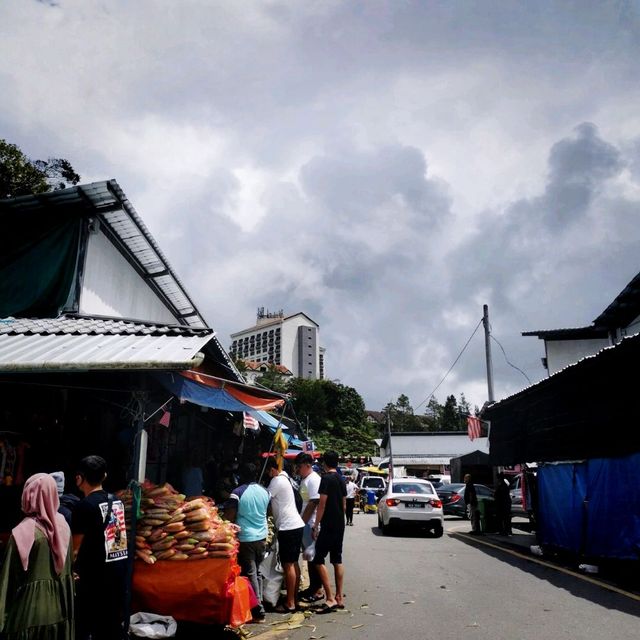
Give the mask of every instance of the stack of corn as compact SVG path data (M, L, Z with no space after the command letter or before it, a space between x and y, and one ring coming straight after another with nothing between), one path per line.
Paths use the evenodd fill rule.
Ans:
M216 557L236 557L238 546L236 534L239 528L235 525L221 519L213 500L203 496L187 500L184 495L180 494L167 483L159 486L146 482L142 485L141 504L141 516L138 520L136 534L136 557L149 564L153 564L158 560L195 560ZM131 492L127 491L118 496L124 501L129 525L132 505Z

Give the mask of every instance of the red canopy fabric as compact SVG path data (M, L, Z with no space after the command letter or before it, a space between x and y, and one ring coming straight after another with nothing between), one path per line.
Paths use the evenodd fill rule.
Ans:
M181 371L181 375L200 384L214 388L222 389L237 400L257 410L267 411L276 408L281 407L286 401L281 398L275 398L266 394L261 395L259 388L254 391L239 387L230 381L222 381L214 377L194 371Z

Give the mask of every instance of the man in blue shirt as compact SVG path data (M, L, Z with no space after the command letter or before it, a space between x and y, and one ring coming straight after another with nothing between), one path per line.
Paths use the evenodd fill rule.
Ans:
M262 602L262 595L261 582L259 578L259 567L264 557L265 549L265 543L268 531L267 514L270 498L268 491L256 482L257 474L257 468L254 464L248 463L239 468L240 485L231 492L225 511L225 516L229 521L234 522L241 528L238 534L239 545L238 562L241 568L242 575L246 576L250 581L260 604L252 610L252 622L262 622L265 617L265 612Z

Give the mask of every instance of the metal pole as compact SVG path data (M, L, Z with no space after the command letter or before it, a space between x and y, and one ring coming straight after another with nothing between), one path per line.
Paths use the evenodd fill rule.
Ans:
M485 337L486 366L487 372L488 398L489 403L494 403L493 378L491 351L490 334L490 329L488 311L488 305L484 304L483 307L483 321Z
M387 435L388 439L389 461L389 467L388 480L390 486L392 481L393 475L393 458L391 438L391 426L390 411L388 408L387 413Z

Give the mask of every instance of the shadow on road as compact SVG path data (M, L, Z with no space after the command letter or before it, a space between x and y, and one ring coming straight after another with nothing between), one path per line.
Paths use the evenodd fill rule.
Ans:
M537 563L534 558L529 559L517 557L502 550L486 546L482 542L467 535L454 533L449 535L459 541L480 551L497 560L517 567L534 577L548 582L571 593L575 596L605 607L640 617L640 602L632 597L626 596L584 579L577 575L569 575L555 568ZM606 582L621 589L630 589L630 587L617 585L608 581ZM553 564L546 557L543 561Z

